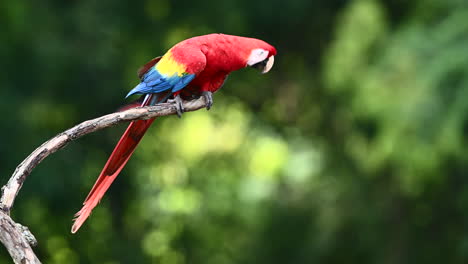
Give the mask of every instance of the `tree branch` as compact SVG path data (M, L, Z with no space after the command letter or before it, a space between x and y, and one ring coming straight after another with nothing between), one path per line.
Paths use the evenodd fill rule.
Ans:
M19 264L34 263L41 263L32 250L31 246L35 246L37 242L34 237L31 233L27 228L16 223L4 212L0 210L0 240L4 245L7 249L11 256L14 262Z
M174 105L170 103L164 103L153 106L139 107L102 116L91 120L85 121L57 135L44 143L30 154L27 158L20 163L7 183L1 188L2 194L0 198L0 240L5 246L16 263L40 263L31 248L31 245L35 246L34 238L27 228L15 223L9 216L10 211L14 203L16 197L24 182L34 168L47 157L58 150L64 147L70 142L90 133L124 122L129 121L147 119L163 116L172 115L177 113ZM203 96L195 100L184 102L184 108L186 112L193 111L206 107L207 103Z

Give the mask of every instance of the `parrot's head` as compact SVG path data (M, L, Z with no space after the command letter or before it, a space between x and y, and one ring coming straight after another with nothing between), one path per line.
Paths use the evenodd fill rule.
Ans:
M276 54L276 49L271 45L261 40L255 39L251 39L246 46L248 55L246 65L259 70L263 73L267 73L272 67L274 63L274 57Z

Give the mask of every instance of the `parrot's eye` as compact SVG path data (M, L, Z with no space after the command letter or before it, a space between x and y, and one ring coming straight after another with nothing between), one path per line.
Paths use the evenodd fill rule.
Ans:
M247 61L247 65L249 66L253 66L253 65L263 61L263 60L267 59L268 55L268 51L261 49L253 49L250 54Z
M258 69L263 73L265 73L269 71L273 65L274 61L274 56L272 56L268 57L269 53L269 52L263 49L253 49L248 59L247 64L249 66Z

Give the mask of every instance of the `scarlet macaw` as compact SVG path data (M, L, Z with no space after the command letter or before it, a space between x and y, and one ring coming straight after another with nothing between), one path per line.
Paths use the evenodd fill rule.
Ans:
M207 102L207 110L211 107L213 102L212 93L216 92L223 84L226 78L231 72L248 66L260 69L262 73L268 72L273 65L276 49L271 45L261 40L251 38L220 34L210 34L187 39L177 44L168 51L161 57L157 57L146 64L139 70L138 75L141 81L137 86L128 93L127 97L134 94L143 94L143 102L136 106L143 106L152 105L170 100L175 103L179 117L184 111L181 98L192 98L198 96L204 96ZM127 162L146 131L155 119L132 121L114 149L92 189L85 200L83 208L76 213L71 232L75 233L88 217Z

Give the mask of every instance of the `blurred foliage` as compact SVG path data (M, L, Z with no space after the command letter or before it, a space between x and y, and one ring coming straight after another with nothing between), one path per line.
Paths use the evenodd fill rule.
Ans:
M161 54L175 43L191 36L217 32L261 38L275 45L279 52L276 65L267 76L248 69L232 74L224 88L216 94L213 110L185 114L182 119L168 116L155 122L126 168L78 234L70 235L71 217L77 211L125 126L114 127L83 138L45 160L27 180L13 210L13 218L30 228L40 241L36 251L44 263L161 263L168 264L203 263L466 263L468 259L468 122L468 3L464 0L361 0L233 1L227 2L150 0L128 1L16 1L0 1L0 96L2 116L0 167L2 181L6 182L16 166L37 146L55 134L79 122L111 112L124 103L123 97L137 82L136 69L150 59ZM10 263L7 251L1 248L0 263Z

